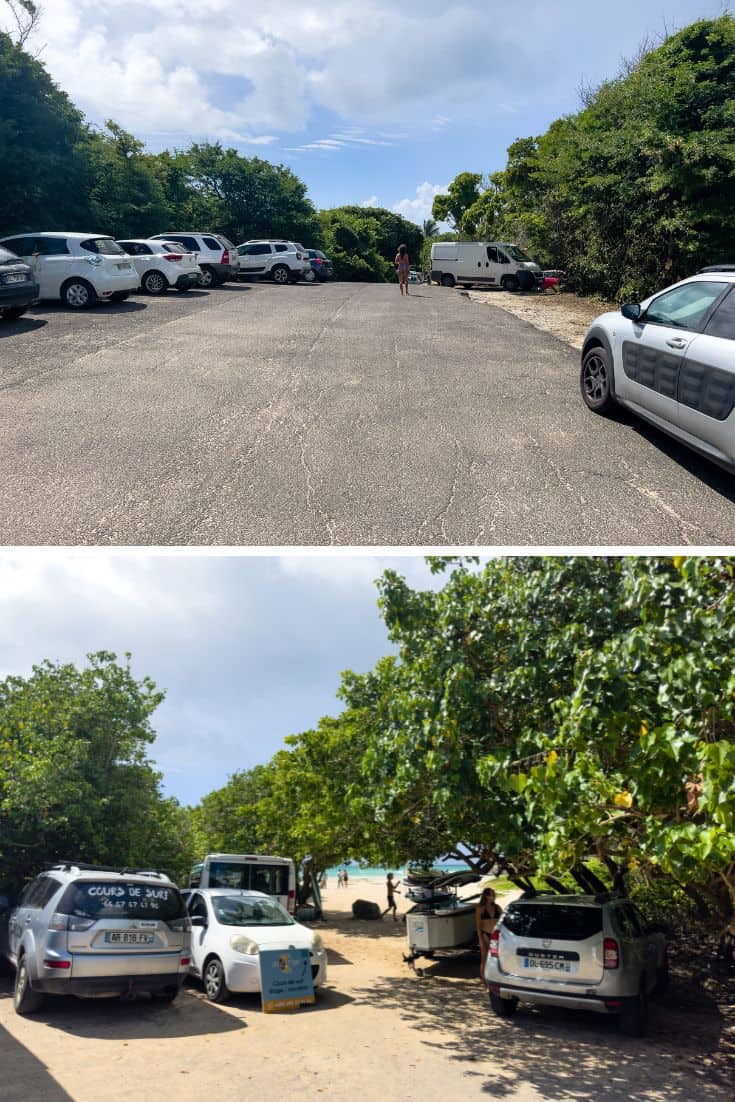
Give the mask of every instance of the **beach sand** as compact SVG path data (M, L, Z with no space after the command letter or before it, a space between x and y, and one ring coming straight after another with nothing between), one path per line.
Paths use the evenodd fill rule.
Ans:
M351 877L347 888L338 888L332 876L324 894L325 918L317 924L329 953L328 983L313 1005L288 1014L263 1015L258 997L234 997L225 1005L208 1004L196 982L188 985L172 1006L64 999L51 1004L38 1016L21 1018L13 1013L9 980L0 982L0 1057L2 1102L128 1102L151 1102L172 1097L181 1102L213 1098L220 1102L277 1102L323 1098L336 1102L445 1102L502 1099L506 1102L587 1102L689 1102L695 1085L698 1102L724 1102L732 1097L728 1089L693 1075L693 1061L702 1062L702 1040L688 1036L691 1019L678 1020L676 1009L656 1005L649 1037L642 1041L621 1037L612 1021L601 1016L522 1008L512 1022L494 1017L478 974L477 954L421 962L423 975L415 974L402 959L407 947L403 922L354 920L351 905L359 897L385 905L384 880ZM406 899L399 895L399 912L407 908Z

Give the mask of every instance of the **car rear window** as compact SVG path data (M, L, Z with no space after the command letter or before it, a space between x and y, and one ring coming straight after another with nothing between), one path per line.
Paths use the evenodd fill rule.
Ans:
M209 874L209 886L216 888L233 888L260 891L270 895L288 895L289 867L282 865L275 865L215 861L210 863Z
M183 901L177 889L165 885L132 881L108 881L98 882L85 880L70 884L59 905L59 911L64 914L88 918L115 917L160 919L166 921L182 917L185 913Z
M103 255L126 255L123 248L110 238L90 238L80 243L82 248L90 252Z
M503 924L514 935L525 937L558 940L581 941L600 933L602 929L602 911L600 907L557 904L526 903L509 905Z
M202 240L205 245L210 249L215 251L220 250L224 248L223 244L212 237L208 236L203 236Z

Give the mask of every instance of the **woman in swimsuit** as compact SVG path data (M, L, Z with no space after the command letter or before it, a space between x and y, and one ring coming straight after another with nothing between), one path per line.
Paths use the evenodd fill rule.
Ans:
M395 259L395 263L397 271L401 295L405 294L408 295L408 280L410 267L410 263L407 248L405 244L401 244L398 249Z
M480 974L485 984L484 972L487 956L489 951L491 935L495 928L503 910L495 901L495 891L491 888L485 888L476 907L476 923L481 956Z

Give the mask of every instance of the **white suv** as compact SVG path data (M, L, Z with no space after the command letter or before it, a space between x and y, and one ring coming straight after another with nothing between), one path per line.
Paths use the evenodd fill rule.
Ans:
M297 243L273 239L260 239L245 242L237 247L240 267L239 276L258 276L268 278L279 284L294 283L304 278L308 280L312 273L311 265L307 252Z
M38 232L6 237L0 243L30 265L40 286L40 298L45 300L58 299L73 310L93 306L98 300L123 301L133 292L138 290L140 281L131 259L110 236L90 233L68 232Z
M580 381L582 397L589 409L599 414L610 414L619 403L729 470L735 472L735 266L723 265L705 270L637 304L624 304L620 310L601 315L592 323L583 345Z
M206 288L219 286L238 275L237 253L233 244L221 234L195 231L172 231L168 233L152 235L150 239L168 243L176 243L186 250L193 253L201 269L199 285Z

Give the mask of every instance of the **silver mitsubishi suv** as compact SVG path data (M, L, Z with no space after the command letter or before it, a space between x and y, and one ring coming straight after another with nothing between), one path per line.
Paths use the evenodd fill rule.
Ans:
M16 907L9 914L7 958L15 969L14 1008L21 1016L39 1010L46 994L71 994L79 996L133 996L144 991L168 1003L175 998L190 968L190 923L181 893L166 875L152 871L106 869L83 864L63 863L49 868L26 886Z
M618 895L556 895L539 893L510 902L492 935L484 972L492 1008L501 1018L513 1016L520 1001L586 1010L617 1016L622 1032L639 1037L646 1032L648 996L665 989L668 978L666 939L662 926L648 924L632 902Z

